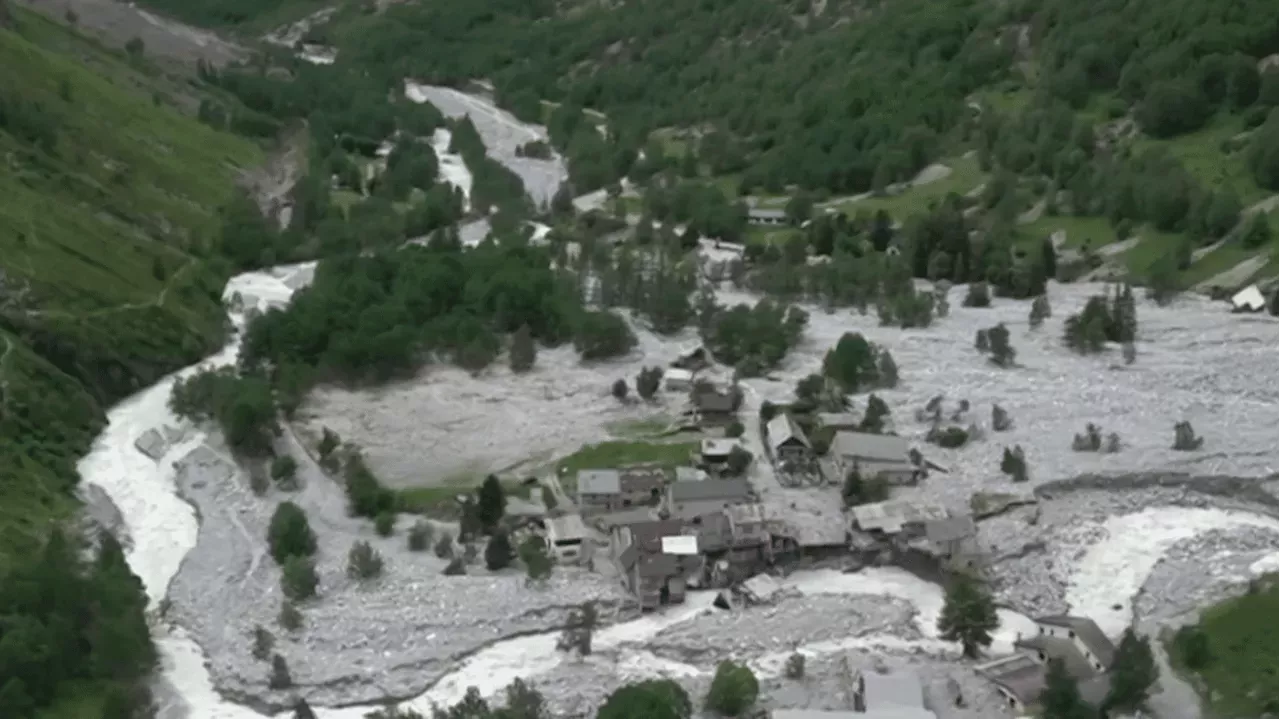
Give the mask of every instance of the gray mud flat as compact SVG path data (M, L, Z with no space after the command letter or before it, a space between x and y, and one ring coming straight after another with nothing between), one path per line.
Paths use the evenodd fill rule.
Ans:
M262 499L249 492L247 477L216 449L204 445L179 462L178 485L182 495L196 506L200 519L199 539L170 586L168 618L187 629L207 653L213 685L227 697L261 710L281 709L298 695L315 705L367 704L421 693L473 652L504 638L563 627L570 609L586 600L600 599L604 620L611 618L621 595L614 583L576 570L560 569L544 588L527 588L520 573L488 574L482 566L470 568L471 576L447 577L440 574L446 563L429 552L408 552L404 531L412 519L402 517L400 531L390 538L376 537L369 522L348 518L340 489L297 451L304 490L290 495L274 492ZM276 625L282 598L279 569L266 550L267 525L276 502L288 499L305 508L318 541L317 569L321 579L317 598L301 605L306 625L293 636ZM287 659L295 689L272 692L267 685L269 664L251 657L253 626L262 625L276 636L276 650ZM346 553L357 538L371 542L382 554L388 568L382 578L365 586L346 577Z

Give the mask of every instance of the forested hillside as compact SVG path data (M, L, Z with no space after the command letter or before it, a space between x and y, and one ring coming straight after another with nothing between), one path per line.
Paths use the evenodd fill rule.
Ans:
M194 106L203 91L181 77L169 77L146 63L144 47L123 54L103 49L56 23L0 2L6 10L0 34L0 224L0 648L0 717L28 717L47 707L53 716L124 717L142 699L133 683L148 672L154 658L143 615L145 598L116 544L108 543L95 563L81 567L77 534L63 525L75 507L76 463L89 449L110 404L218 347L225 333L220 296L229 265L216 255L220 206L232 196L236 175L260 161L263 151L250 141L207 128L178 109Z

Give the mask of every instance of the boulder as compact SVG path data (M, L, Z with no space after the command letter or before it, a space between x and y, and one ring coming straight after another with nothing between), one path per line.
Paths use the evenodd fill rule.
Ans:
M134 445L137 450L153 460L158 460L164 455L170 445L159 430L153 428L145 432L136 439Z

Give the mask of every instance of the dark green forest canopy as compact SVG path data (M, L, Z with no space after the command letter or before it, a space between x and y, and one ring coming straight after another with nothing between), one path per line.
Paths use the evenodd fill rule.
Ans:
M808 4L757 0L653 1L571 7L556 3L498 0L482 3L407 3L333 31L349 63L452 85L483 77L493 82L499 101L526 120L542 120L541 99L603 111L621 140L640 146L652 130L669 127L724 131L729 147L708 160L716 173L743 171L746 185L795 183L837 191L861 191L879 183L905 179L957 142L973 111L965 103L982 88L1024 88L1079 109L1092 96L1116 97L1135 106L1156 135L1195 130L1216 112L1274 105L1274 74L1259 78L1257 61L1276 51L1276 5L1260 0L1240 2L1113 0L1082 5L1071 0L1001 4L980 0L903 0L887 3L828 2L820 13Z
M274 367L301 366L317 371L320 377L347 380L384 379L416 369L434 351L451 353L465 365L486 365L501 349L500 333L511 333L525 324L544 343L557 344L568 339L580 305L573 285L564 283L550 267L550 257L544 249L516 245L504 248L490 241L464 252L455 245L411 248L369 256L342 258L320 263L313 285L297 293L288 309L272 311L251 323L242 351L241 364L251 370L268 360Z

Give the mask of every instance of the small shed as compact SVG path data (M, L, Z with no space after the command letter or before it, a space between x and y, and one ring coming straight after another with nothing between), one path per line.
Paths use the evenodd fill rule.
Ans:
M790 415L786 413L780 413L774 417L767 423L766 428L771 448L778 461L798 460L804 458L812 452L812 445L801 429Z
M1241 290L1231 297L1231 302L1234 312L1259 312L1265 309L1267 304L1266 299L1256 284L1253 284Z
M694 379L694 372L690 370L673 367L665 370L663 376L664 387L667 391L680 392L687 392L692 388Z

